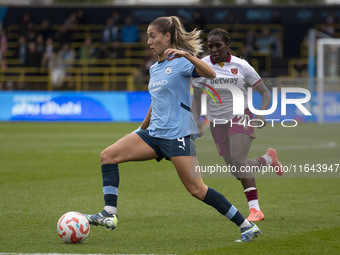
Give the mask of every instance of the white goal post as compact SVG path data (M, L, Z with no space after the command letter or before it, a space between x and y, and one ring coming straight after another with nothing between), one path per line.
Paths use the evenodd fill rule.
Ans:
M340 86L339 82L340 80L340 38L321 38L317 40L317 95L318 123L324 123L324 92L335 86Z

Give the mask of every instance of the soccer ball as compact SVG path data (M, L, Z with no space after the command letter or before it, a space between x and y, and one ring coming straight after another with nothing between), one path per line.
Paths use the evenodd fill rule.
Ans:
M89 235L90 229L89 223L85 216L82 214L78 212L68 212L63 215L60 218L57 224L57 229L59 237L65 242L68 243L80 243L84 241L87 237Z

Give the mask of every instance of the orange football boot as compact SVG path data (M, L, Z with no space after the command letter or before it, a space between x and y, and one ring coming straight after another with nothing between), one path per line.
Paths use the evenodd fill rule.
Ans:
M255 222L258 221L264 220L264 215L262 211L259 211L254 208L251 208L250 211L250 213L247 219L249 221Z
M276 150L272 148L268 148L266 152L266 155L270 156L272 159L272 163L270 164L273 168L274 166L274 170L277 175L282 176L283 172L283 167L281 163L280 163L278 159Z

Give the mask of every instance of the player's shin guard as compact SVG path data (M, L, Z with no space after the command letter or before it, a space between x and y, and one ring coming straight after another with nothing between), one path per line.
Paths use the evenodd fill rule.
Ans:
M116 208L117 206L118 191L119 181L119 176L118 165L116 164L103 164L102 167L103 187L104 196L105 206L112 207Z
M213 189L209 188L208 189L207 193L203 201L204 202L209 205L213 207L219 212L230 220L234 222L237 226L239 226L243 223L245 219L239 211L221 194Z

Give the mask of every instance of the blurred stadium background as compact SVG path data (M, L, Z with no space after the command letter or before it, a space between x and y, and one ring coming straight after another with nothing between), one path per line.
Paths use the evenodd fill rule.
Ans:
M339 159L340 86L339 82L340 66L339 43L325 43L321 61L318 46L319 39L340 38L340 2L330 0L230 0L189 0L185 1L135 0L0 0L0 19L1 23L0 48L0 254L56 252L62 253L203 254L339 254L340 247L339 171L334 171ZM257 180L261 207L267 217L259 225L264 233L258 240L245 246L235 245L234 241L239 235L238 230L209 209L189 196L178 179L171 163L150 161L141 163L133 162L122 164L119 206L120 225L112 234L94 227L84 245L71 246L61 244L55 228L58 218L65 212L73 210L91 214L103 206L99 155L101 150L137 127L146 114L150 101L147 89L148 69L155 60L151 55L146 44L145 30L150 20L163 15L175 15L180 17L188 29L198 28L204 31L202 39L206 37L208 31L216 27L226 28L230 32L234 54L246 58L266 81L266 85L280 88L284 86L303 87L311 90L312 98L308 106L313 116L302 116L295 106L288 106L288 116L281 116L279 110L270 118L292 118L300 122L297 128L267 127L257 131L249 156L254 157L262 155L268 146L274 146L279 152L280 160L286 164L304 165L325 164L334 170L325 176L314 172L309 175L278 178L272 175ZM246 215L248 210L242 189L238 181L229 175L224 178L207 178L206 183L221 191ZM207 135L197 141L200 163L204 165L204 157L217 157L216 149ZM260 98L254 95L255 107ZM292 93L293 98L300 96ZM320 67L323 74L317 72Z
M203 30L202 39L206 38L207 32L216 27L226 28L231 35L233 52L238 56L242 56L252 64L262 77L279 79L275 86L295 86L306 87L314 94L317 89L316 75L317 39L321 37L330 38L340 38L340 27L339 23L340 11L338 1L266 0L238 0L224 1L220 0L160 1L146 0L112 1L16 0L0 1L1 40L0 91L15 91L10 94L0 93L1 109L0 120L61 120L78 119L91 120L91 116L84 112L86 105L76 103L84 96L99 107L104 106L112 109L116 106L99 100L95 94L71 94L65 99L65 93L45 94L41 91L56 91L81 92L102 91L119 92L120 103L126 112L118 115L106 110L101 114L96 114L97 120L134 121L143 119L147 107L140 106L143 100L148 100L147 90L148 76L148 69L155 61L146 44L146 28L149 22L158 16L175 15L180 17L188 30L196 28ZM339 46L329 48L325 61L325 74L334 78L328 91L338 91L338 86L334 86L340 73ZM313 94L312 108L319 102L334 102L328 108L338 109L340 99L337 94L318 102ZM340 120L340 110L333 111L332 119ZM143 91L136 94L123 94L127 91ZM117 97L117 93L112 93L112 97ZM299 83L294 79L302 79ZM83 114L87 116L78 117Z

